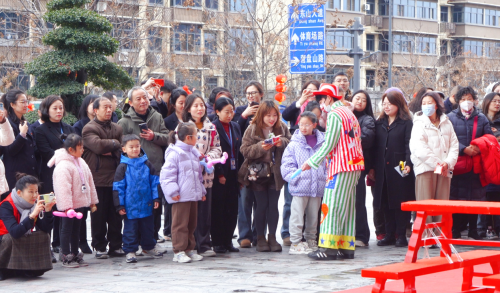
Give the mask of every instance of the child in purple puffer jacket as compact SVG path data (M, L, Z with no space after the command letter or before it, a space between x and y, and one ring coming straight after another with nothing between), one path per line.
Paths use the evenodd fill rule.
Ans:
M289 183L289 189L290 193L293 197L291 205L291 213L289 225L290 237L292 244L289 251L290 254L306 254L317 249L317 232L318 214L322 201L326 180L327 172L325 164L321 164L317 170L311 169L303 172L298 176L293 179L291 177L302 165L320 149L325 140L323 133L316 129L317 125L317 117L313 112L306 111L301 114L299 122L299 129L295 131L288 146L285 150L282 159L281 172L283 179ZM306 216L306 225L304 233L306 242L302 242L302 234L304 223L304 213Z
M165 161L160 174L160 182L165 198L168 203L172 204L172 240L174 255L173 261L183 263L194 261L199 261L204 258L193 251L196 244L194 234L197 224L197 213L198 201L205 201L206 188L203 185L202 167L199 159L201 155L195 146L197 142L197 129L195 124L191 122L179 124L176 130L170 133L170 144L165 153Z

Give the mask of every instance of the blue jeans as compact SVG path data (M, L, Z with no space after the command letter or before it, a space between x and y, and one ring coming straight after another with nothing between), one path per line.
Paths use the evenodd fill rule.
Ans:
M123 238L122 236L123 244L123 249L125 253L135 252L138 250L139 242L143 250L149 250L153 249L156 245L156 241L154 237L154 219L153 215L147 217L138 219L128 219L125 215L124 220ZM140 236L138 235L140 230Z
M254 194L252 190L247 187L243 187L240 192L240 196L238 199L238 228L239 234L238 243L241 243L242 240L247 239L252 242L257 239L257 232L255 226L255 222L256 221L252 222L252 208L255 214L256 206L256 202Z
M289 228L289 223L291 212L291 205L293 197L292 196L289 191L288 183L285 183L284 188L284 193L285 203L283 207L283 221L281 229L281 235L282 239L284 239L288 237L290 237Z

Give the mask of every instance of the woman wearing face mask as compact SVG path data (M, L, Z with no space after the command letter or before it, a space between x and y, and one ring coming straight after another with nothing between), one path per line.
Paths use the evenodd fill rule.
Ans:
M452 171L456 163L458 156L458 140L452 124L444 112L439 94L435 92L427 92L421 99L422 103L421 107L422 111L418 112L414 115L413 126L410 142L411 159L413 163L416 177L415 189L416 195L416 200L423 200L434 199L447 200L449 199ZM427 217L427 222L440 222L441 216Z
M451 182L450 195L450 200L471 200L478 201L485 200L486 189L482 187L480 180L479 174L475 174L472 168L467 168L465 162L480 153L479 148L471 145L471 141L486 134L493 134L488 118L477 110L473 103L478 99L473 87L464 87L457 92L456 99L459 108L447 114L452 124L459 142L459 156ZM478 215L468 214L453 214L452 238L461 238L461 231L465 230L468 223L469 227L468 236L474 239L481 239L477 232L477 221Z

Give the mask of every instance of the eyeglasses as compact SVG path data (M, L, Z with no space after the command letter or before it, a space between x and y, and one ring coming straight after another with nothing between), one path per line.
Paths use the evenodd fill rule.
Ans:
M309 128L313 126L312 124L305 124L299 123L298 126L300 127Z
M248 92L247 91L246 96L253 96L258 94L260 92L256 91L252 91L254 92Z

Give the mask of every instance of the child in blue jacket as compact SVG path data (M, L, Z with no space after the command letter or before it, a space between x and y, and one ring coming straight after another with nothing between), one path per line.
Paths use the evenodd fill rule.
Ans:
M155 175L155 169L148 160L147 156L141 148L140 139L136 134L132 134L123 136L122 145L123 153L121 157L121 161L116 171L113 186L113 198L116 209L124 218L123 243L123 249L126 254L126 263L136 263L137 261L135 252L138 250L139 242L143 250L143 254L149 256L156 258L160 258L164 255L155 249L156 243L154 235L154 228L153 209L159 208L160 201L158 198L158 192L159 176Z
M317 249L317 234L318 214L321 204L326 181L327 170L325 164L321 164L319 168L303 171L300 175L293 179L291 177L302 165L320 149L325 140L323 133L316 129L318 120L317 116L313 112L306 111L301 114L299 122L299 129L296 130L289 144L285 150L282 159L281 172L284 180L289 183L289 190L293 198L291 206L291 213L289 225L291 247L289 251L290 254L307 254ZM304 223L304 213L306 216L306 224L304 235L306 242L302 242L302 234Z

